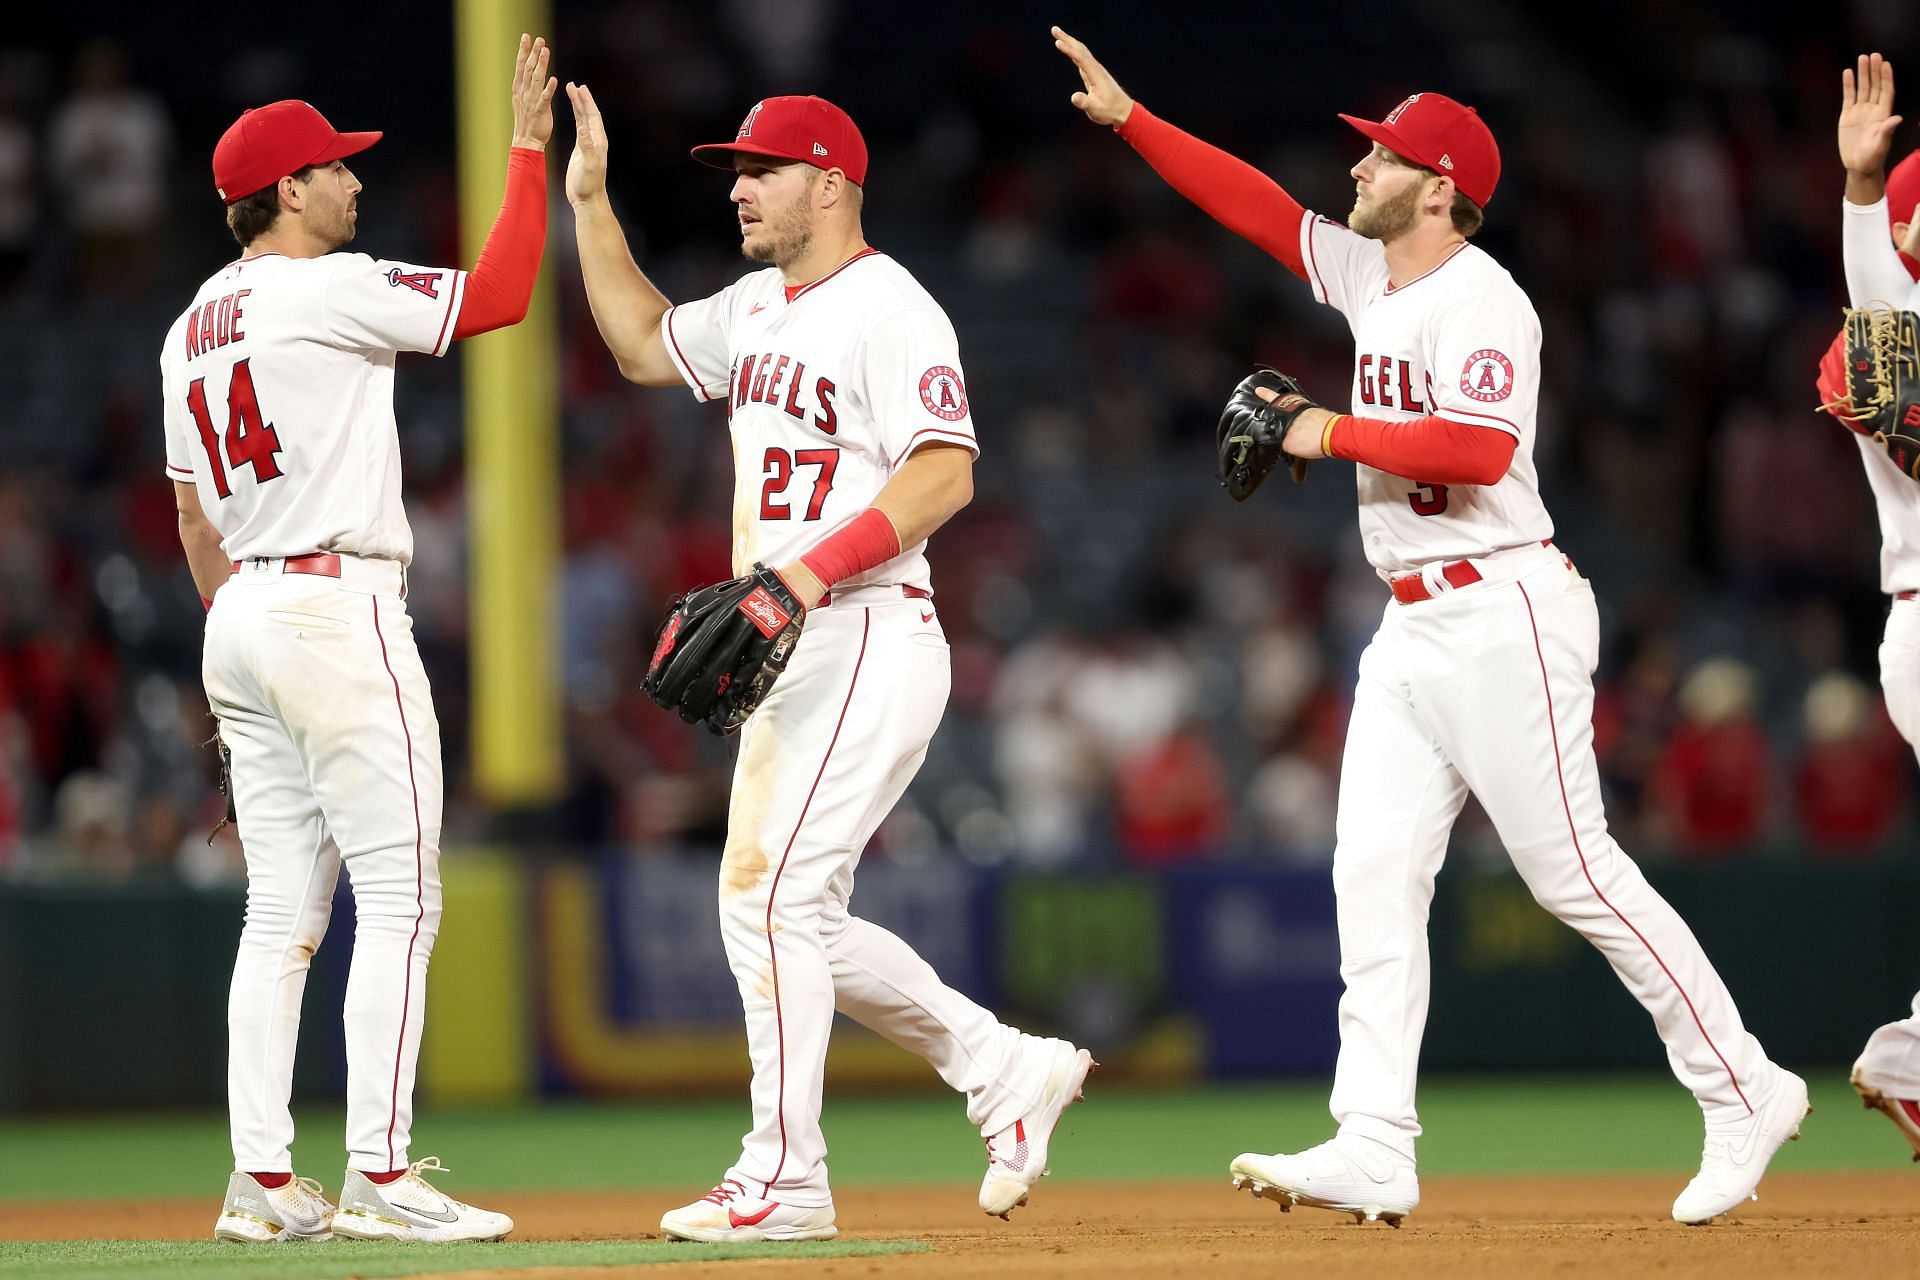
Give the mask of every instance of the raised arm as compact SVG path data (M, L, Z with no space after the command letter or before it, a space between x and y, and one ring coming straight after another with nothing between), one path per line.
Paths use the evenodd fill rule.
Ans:
M1307 272L1302 258L1300 226L1305 210L1283 188L1249 164L1174 127L1131 99L1085 44L1056 26L1052 28L1055 46L1076 66L1084 89L1071 95L1071 102L1093 122L1114 128L1173 188L1227 228L1262 249L1305 280Z
M566 174L567 196L574 212L578 254L590 308L599 331L626 379L650 387L679 385L682 380L669 357L660 326L671 303L638 268L606 194L607 140L603 119L586 85L566 84L576 123L576 141Z
M1847 172L1846 200L1857 205L1872 205L1885 196L1885 164L1893 132L1903 120L1892 112L1894 97L1893 67L1881 54L1859 55L1856 69L1842 70L1842 105L1838 128L1838 142L1841 160Z
M545 151L553 129L552 97L558 84L548 73L550 50L543 38L520 37L511 91L513 130L505 190L498 216L468 278L453 336L458 340L518 323L528 311L545 243L547 226Z
M1914 291L1913 280L1901 262L1889 232L1885 177L1886 160L1893 131L1902 119L1893 113L1893 67L1879 53L1859 56L1856 68L1842 71L1842 103L1837 132L1839 154L1847 174L1843 215L1843 256L1850 300L1855 307L1879 303L1904 308Z

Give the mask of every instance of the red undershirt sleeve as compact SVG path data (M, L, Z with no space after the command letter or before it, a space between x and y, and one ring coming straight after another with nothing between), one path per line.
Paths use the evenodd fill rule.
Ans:
M505 191L497 219L468 278L453 336L458 340L517 323L526 316L546 239L547 209L545 152L517 147L510 150Z
M1391 421L1342 415L1334 422L1330 442L1330 454L1422 483L1486 486L1495 484L1508 472L1517 444L1514 437L1496 428L1464 424L1434 414L1411 421Z
M1301 251L1300 222L1306 210L1281 187L1252 166L1162 120L1136 101L1126 121L1116 131L1178 192L1230 230L1262 249L1304 280L1307 274Z

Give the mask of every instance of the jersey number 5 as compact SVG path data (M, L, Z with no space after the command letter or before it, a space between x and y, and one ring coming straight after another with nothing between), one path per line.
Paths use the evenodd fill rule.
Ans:
M234 365L227 395L228 420L225 432L226 464L222 459L221 442L210 417L203 376L190 384L187 400L211 465L212 476L219 499L231 496L226 469L252 464L257 484L282 476L274 457L281 447L272 425L263 420L247 358Z
M810 521L819 519L826 498L831 489L840 454L838 449L799 450L792 453L778 447L768 447L764 457L763 468L765 476L759 513L762 520L789 520L793 518L790 505L772 501L788 488L797 465L818 467L804 519Z
M1407 496L1411 509L1418 515L1425 517L1436 516L1446 512L1448 504L1448 486L1437 484L1426 484L1420 486Z

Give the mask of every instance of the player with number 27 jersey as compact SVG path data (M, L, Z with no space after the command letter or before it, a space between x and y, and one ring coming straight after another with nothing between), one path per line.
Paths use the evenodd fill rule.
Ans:
M725 400L735 452L733 568L745 574L756 561L777 565L796 558L829 532L867 508L905 457L931 441L956 444L978 454L953 327L938 304L904 267L884 253L867 249L816 282L789 289L776 267L750 274L709 298L672 307L662 321L667 351L681 375L703 401ZM888 582L930 591L924 539L890 560L844 581L844 588Z
M207 280L169 331L162 353L167 474L193 484L230 560L326 552L411 562L412 538L402 504L402 476L392 395L397 351L443 355L452 344L467 272L449 268L428 268L339 253L299 259L271 253L238 259Z

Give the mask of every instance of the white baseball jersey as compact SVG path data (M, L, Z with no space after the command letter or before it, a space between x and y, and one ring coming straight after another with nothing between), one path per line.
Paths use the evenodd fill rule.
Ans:
M867 507L913 450L933 442L957 443L978 455L954 330L943 310L906 269L884 254L868 249L814 283L788 289L776 268L751 273L707 299L671 307L662 321L667 350L681 375L702 402L726 398L735 458L733 567L742 574L756 561L775 566L792 561ZM891 582L930 590L924 540L882 565L838 584L836 589Z
M1859 446L1869 485L1874 495L1882 542L1880 561L1881 590L1890 595L1920 589L1920 485L1903 473L1871 438L1855 434L1855 443Z
M302 260L269 253L232 262L200 286L192 305L170 328L161 357L168 475L196 485L203 511L220 534L230 559L292 556L323 551L410 562L413 542L401 502L401 466L392 400L396 351L442 354L450 347L467 273L337 253Z
M1438 560L1463 559L1552 537L1553 526L1541 500L1532 456L1540 381L1541 326L1530 302L1508 273L1484 252L1465 242L1429 273L1398 285L1390 284L1382 244L1310 212L1301 220L1302 254L1315 296L1346 316L1357 344L1351 413L1393 421L1410 421L1434 414L1465 424L1502 429L1517 440L1508 474L1492 486L1424 484L1363 465L1357 466L1360 526L1368 561L1385 576Z
M1885 199L1865 207L1843 201L1843 253L1851 306L1860 307L1889 307L1920 312L1920 288L1902 264L1890 238L1887 205ZM1905 475L1869 437L1857 437L1870 486L1874 494L1882 537L1881 587L1888 594L1920 589L1920 485Z

